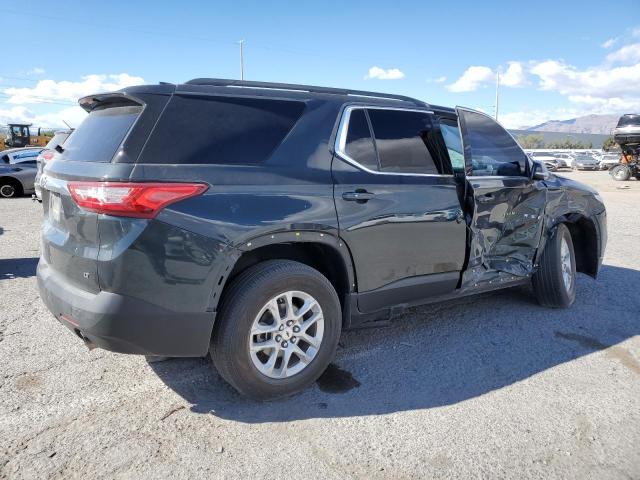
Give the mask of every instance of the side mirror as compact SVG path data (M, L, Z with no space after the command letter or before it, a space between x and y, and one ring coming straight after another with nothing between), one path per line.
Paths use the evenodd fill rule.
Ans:
M536 160L532 160L531 173L531 178L534 180L546 180L550 178L550 175L544 163Z

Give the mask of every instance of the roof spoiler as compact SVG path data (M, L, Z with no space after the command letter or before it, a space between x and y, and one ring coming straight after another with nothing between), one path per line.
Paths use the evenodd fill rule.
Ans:
M91 95L82 98L78 100L79 105L86 111L89 112L98 109L123 106L141 106L145 105L142 101L128 94L120 92L114 92L112 93L107 93Z

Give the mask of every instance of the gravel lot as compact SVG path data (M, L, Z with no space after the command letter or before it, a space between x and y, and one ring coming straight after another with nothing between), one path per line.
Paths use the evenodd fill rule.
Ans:
M213 372L208 359L177 359L149 364L144 358L88 349L48 313L38 298L35 275L38 253L41 206L26 198L0 201L0 478L257 478L594 478L640 478L640 221L640 182L614 183L604 171L567 173L600 189L609 211L609 243L603 269L597 281L580 275L577 302L571 310L557 311L537 306L528 292L520 289L415 309L384 329L344 333L335 366L311 389L291 399L261 405L239 397Z

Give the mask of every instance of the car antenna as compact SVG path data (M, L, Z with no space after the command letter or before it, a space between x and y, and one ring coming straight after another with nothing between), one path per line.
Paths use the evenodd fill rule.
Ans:
M62 122L65 123L66 126L71 130L73 130L73 126L72 128L69 123L68 123L63 119L62 118Z

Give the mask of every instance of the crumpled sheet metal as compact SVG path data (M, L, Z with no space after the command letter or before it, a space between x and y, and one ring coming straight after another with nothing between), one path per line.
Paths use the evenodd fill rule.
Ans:
M534 269L535 257L542 233L547 195L547 190L543 188L534 188L526 190L505 188L494 192L491 202L476 201L474 215L469 227L471 240L468 267L463 276L462 288L471 287L475 288L484 284L512 280L516 277L526 277L531 275Z
M538 260L556 224L566 221L572 221L578 216L589 218L604 208L599 202L594 201L593 192L580 188L572 188L576 182L565 178L554 177L539 187L527 190L517 189L507 189L497 190L491 203L475 202L476 210L470 223L470 248L468 266L462 277L461 289L474 288L489 283L512 281L518 277L530 277L536 270Z

